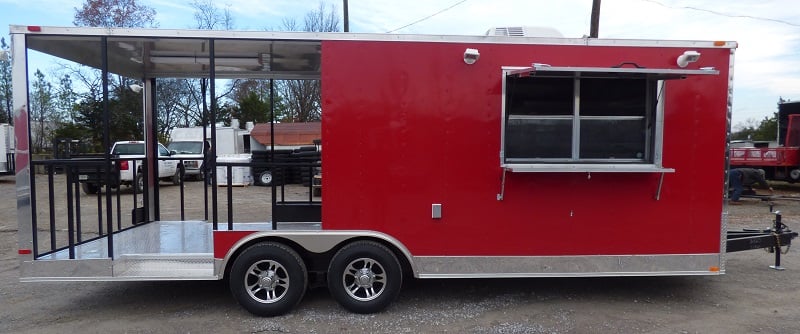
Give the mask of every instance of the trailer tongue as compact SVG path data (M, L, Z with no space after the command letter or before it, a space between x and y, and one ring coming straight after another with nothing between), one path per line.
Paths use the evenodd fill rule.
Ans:
M790 230L782 221L781 213L779 211L774 213L775 217L772 228L763 230L747 229L740 231L728 231L726 252L734 252L758 249L767 249L770 253L774 253L774 265L769 267L778 270L785 270L781 265L781 255L789 252L792 240L798 236L798 233Z

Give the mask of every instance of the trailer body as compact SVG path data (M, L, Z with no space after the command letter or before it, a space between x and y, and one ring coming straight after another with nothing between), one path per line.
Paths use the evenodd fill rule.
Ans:
M15 170L14 158L15 149L14 126L4 123L0 125L0 175L13 175Z
M235 222L228 190L228 220L218 218L216 186L212 188L213 215L202 219L160 220L156 182L149 182L144 197L147 224L115 229L112 215L106 210L99 237L41 251L35 238L36 214L32 214L30 165L62 162L30 162L27 151L18 151L17 170L22 281L94 280L176 280L229 278L234 296L253 314L272 315L286 312L300 300L310 274L325 277L335 299L354 312L372 312L385 308L398 293L404 269L420 278L718 275L725 272L726 233L725 196L734 42L395 35L197 31L30 27L11 27L14 44L15 112L18 124L27 124L25 73L18 61L30 48L116 73L144 78L146 99L153 99L156 77L266 78L313 79L321 80L323 187L322 199L302 202L279 201L272 184L272 216L260 222ZM86 60L85 53L127 60L122 41L153 61L146 64ZM230 50L257 50L258 58L232 58ZM145 103L145 125L150 130L156 117L151 104ZM148 145L145 166L155 166L155 145ZM26 128L18 128L17 140L26 144ZM240 164L216 161L215 165L233 168ZM216 48L229 52L215 57Z
M191 127L187 128L175 128L170 131L170 141L168 148L173 154L174 157L183 159L183 163L185 175L199 179L203 176L201 172L203 162L207 149L211 145L204 143L203 127Z

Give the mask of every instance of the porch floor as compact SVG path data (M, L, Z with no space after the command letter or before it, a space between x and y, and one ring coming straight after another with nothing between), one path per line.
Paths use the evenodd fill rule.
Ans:
M120 279L192 279L214 279L213 236L212 224L204 221L158 221L137 226L114 234L113 240L115 257L112 262L113 270L113 277ZM75 246L75 260L108 259L108 237L104 236ZM232 230L245 231L264 231L273 229L270 221L261 223L235 223ZM321 223L278 223L278 230L321 230ZM37 258L37 260L69 260L68 248L60 251ZM218 224L219 230L227 230L227 224Z

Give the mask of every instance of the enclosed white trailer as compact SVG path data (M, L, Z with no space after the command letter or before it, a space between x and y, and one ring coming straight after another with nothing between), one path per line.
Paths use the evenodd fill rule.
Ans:
M0 124L0 175L7 175L14 174L14 156L15 150L14 127L8 123Z

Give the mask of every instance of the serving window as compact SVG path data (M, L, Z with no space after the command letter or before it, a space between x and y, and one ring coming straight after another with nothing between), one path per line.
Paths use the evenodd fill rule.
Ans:
M640 68L562 68L536 65L529 68L504 68L503 134L501 156L501 166L514 171L672 171L661 166L663 98L667 79L679 79L691 74L717 74L712 70L656 70Z

